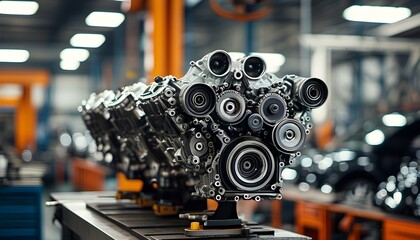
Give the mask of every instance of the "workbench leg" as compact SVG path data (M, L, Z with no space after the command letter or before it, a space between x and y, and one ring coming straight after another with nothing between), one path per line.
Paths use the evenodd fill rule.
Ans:
M272 200L272 226L276 228L280 228L282 224L282 204L281 200Z
M331 231L331 213L328 211L326 206L318 205L319 204L310 203L302 201L297 201L295 207L295 213L296 231L297 233L307 235L305 232L305 228L309 229L316 230L317 234L313 235L314 239L325 240L329 240Z
M349 233L348 240L359 240L361 237L362 229L360 224L359 223L355 223L352 228L351 232Z
M69 228L63 225L62 226L62 235L61 239L64 240L81 240L81 238Z
M331 214L327 209L327 207L323 207L322 210L322 217L325 221L325 225L321 228L319 233L320 239L326 239L326 240L330 239L331 231L331 224L332 226L331 218Z

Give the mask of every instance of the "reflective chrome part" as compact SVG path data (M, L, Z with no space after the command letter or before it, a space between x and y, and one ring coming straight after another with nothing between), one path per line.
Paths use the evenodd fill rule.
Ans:
M287 104L286 102L280 95L271 93L272 94L268 94L262 98L259 104L259 113L265 121L269 124L274 124L279 121L283 119L286 115L287 109Z
M205 116L212 112L214 109L216 100L216 96L212 88L206 84L202 84L196 83L198 84L192 84L183 88L180 93L180 97L179 100L182 108L186 112L192 116L198 117Z
M275 169L275 160L273 155L269 148L258 139L258 140L243 138L238 138L236 142L233 142L226 146L225 152L222 152L221 157L221 167L224 167L227 174L227 179L224 181L230 181L238 190L255 191L262 189L272 180Z
M287 153L291 153L299 151L303 146L305 142L306 137L305 130L302 124L298 121L294 119L286 119L275 126L272 134L275 145L280 151Z
M289 84L295 85L294 89L294 93L297 99L296 103L298 103L306 107L312 108L316 108L322 105L326 100L328 96L328 89L326 84L321 80L317 78L305 78L292 75L285 76L285 79Z
M260 114L255 113L251 115L250 115L248 119L248 127L252 130L250 131L256 132L261 131L263 126L263 119Z
M184 81L188 83L204 83L212 85L218 85L222 84L224 80L230 77L233 67L233 63L231 58L227 52L223 50L217 50L205 55L202 59L195 61L191 61L189 70L183 77L179 79L182 83Z
M221 50L219 50L212 52L208 57L207 66L210 71L214 76L218 77L222 77L228 74L231 68L231 59L229 54L225 51Z
M246 104L244 98L236 91L232 90L228 90L220 94L220 96L216 104L216 111L221 120L228 123L235 123L242 119L246 109Z
M328 89L325 83L319 79L315 78L310 78L302 80L301 81L297 83L297 91L298 97L302 102L305 106L313 108L321 106L326 100L328 95Z
M246 77L252 80L255 80L263 76L266 70L266 66L265 62L261 57L257 56L250 56L243 59L243 63L242 68Z

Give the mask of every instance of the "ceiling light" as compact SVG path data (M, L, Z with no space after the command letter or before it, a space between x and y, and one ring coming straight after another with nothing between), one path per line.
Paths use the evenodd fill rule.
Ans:
M67 60L61 60L60 65L61 69L66 70L77 70L79 68L80 64L81 63L77 61Z
M346 20L353 21L365 22L384 23L394 23L409 17L411 13L410 9L402 7L379 6L353 5L344 10L343 16Z
M84 49L71 48L67 48L63 50L62 50L60 54L60 58L63 60L70 60L82 62L86 60L89 56L90 55L88 50Z
M19 63L26 62L28 59L30 55L28 51L27 50L13 49L0 49L0 62L8 62Z
M75 34L70 40L70 44L75 47L79 47L96 48L100 46L104 43L105 40L105 36L101 34L87 34L77 33L79 34Z
M21 15L32 15L36 13L39 7L39 3L32 1L0 1L0 14Z
M96 11L91 13L86 17L85 21L88 26L103 27L117 27L124 21L125 17L122 13L110 12L100 12Z

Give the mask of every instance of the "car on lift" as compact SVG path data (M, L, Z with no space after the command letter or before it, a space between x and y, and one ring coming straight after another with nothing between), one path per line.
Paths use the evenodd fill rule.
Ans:
M416 159L415 154L420 154L420 147L418 143L420 138L420 111L403 114L395 112L352 125L345 136L336 140L333 145L323 150L315 148L308 148L302 151L301 157L293 164L285 169L282 174L285 180L296 184L300 190L305 191L315 187L326 193L337 192L337 201L354 204L371 205L379 183L385 181L388 176L394 175L399 171L402 161L407 158Z

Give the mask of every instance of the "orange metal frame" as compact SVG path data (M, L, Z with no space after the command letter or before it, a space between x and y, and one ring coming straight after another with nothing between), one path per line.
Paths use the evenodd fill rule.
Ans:
M211 0L210 5L213 11L218 15L224 18L237 21L252 21L260 19L265 17L269 14L271 13L271 8L267 6L262 7L261 9L255 12L250 13L245 11L245 5L236 5L234 10L233 12L225 10L225 9L220 6L217 0Z
M5 107L10 107L14 108L18 105L19 101L19 98L0 98L0 108Z
M184 0L154 0L152 1L148 1L148 12L149 16L147 20L152 23L153 29L153 52L154 62L153 69L148 79L152 81L155 76L161 76L172 75L176 77L181 77L183 74L183 69L184 47L183 43L184 21Z
M35 148L36 144L36 127L37 121L36 114L36 110L31 102L31 87L36 84L46 86L49 82L50 77L49 72L42 70L0 70L0 84L14 84L22 86L22 94L20 98L14 99L6 98L0 99L0 106L14 107L16 108L15 123L15 146L18 153L28 147Z

